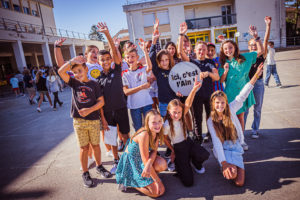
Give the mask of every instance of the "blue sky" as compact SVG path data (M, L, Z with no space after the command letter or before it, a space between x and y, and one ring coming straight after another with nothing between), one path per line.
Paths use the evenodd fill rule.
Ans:
M56 23L56 27L83 33L89 33L91 26L96 23L100 21L106 22L112 35L116 34L119 30L123 29L127 29L127 22L125 13L123 11L122 5L126 4L126 0L85 0L87 1L79 0L54 0L54 10L53 8Z

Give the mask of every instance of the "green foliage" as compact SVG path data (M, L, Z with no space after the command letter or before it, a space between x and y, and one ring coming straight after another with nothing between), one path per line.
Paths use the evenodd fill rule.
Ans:
M96 25L92 25L89 35L89 37L92 41L93 40L103 41L104 39L103 35L99 32L97 31L97 27Z

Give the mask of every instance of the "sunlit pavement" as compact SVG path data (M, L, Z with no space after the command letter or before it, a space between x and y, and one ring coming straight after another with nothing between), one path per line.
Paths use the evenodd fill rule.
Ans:
M81 176L79 158L79 151L73 131L72 120L69 115L71 91L67 88L63 93L59 93L60 98L65 102L57 111L52 111L48 103L43 103L41 113L36 112L36 105L30 106L25 97L14 98L13 96L0 98L0 179L1 199L151 199L130 188L124 193L117 190L117 185L114 177L110 179L104 179L95 172L95 163L89 171L97 184L94 188L84 188ZM250 129L253 118L252 108L250 111L247 123L246 141L250 148L244 155L246 174L246 182L244 187L239 188L223 178L216 160L212 154L205 164L206 173L202 175L195 174L193 187L185 188L171 172L166 172L159 174L166 187L166 194L159 199L300 199L300 108L299 104L300 98L300 50L279 52L276 56L278 72L284 88L275 88L273 76L270 82L271 88L265 88L265 95L263 107L260 135L260 139L251 139ZM112 159L105 156L103 143L101 142L103 164L110 170L112 163ZM206 149L210 149L211 144L205 144Z

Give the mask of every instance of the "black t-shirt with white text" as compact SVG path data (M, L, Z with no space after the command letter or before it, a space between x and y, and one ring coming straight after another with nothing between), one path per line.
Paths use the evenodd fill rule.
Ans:
M196 94L195 98L210 98L212 93L213 93L213 83L212 78L208 76L209 77L204 78L203 82L201 87ZM210 59L201 60L195 59L190 59L190 63L191 62L197 65L201 71L202 72L207 72L205 71L212 72L213 68L217 68L215 67L215 63Z
M72 99L71 112L71 116L74 118L81 118L87 120L99 120L100 118L100 110L95 111L91 113L85 117L80 116L78 112L78 110L82 109L83 108L89 108L93 106L97 103L97 99L102 96L103 96L103 93L98 83L92 80L90 80L87 82L80 82L79 80L72 78L70 78L68 83L67 83L72 89Z
M123 108L127 108L127 104L123 90L122 76L122 70L121 65L119 65L115 64L115 68L113 70L111 67L108 73L106 73L103 71L99 77L97 79L98 82L103 91L104 98L105 100L105 104L103 108L103 110L107 112L117 110Z

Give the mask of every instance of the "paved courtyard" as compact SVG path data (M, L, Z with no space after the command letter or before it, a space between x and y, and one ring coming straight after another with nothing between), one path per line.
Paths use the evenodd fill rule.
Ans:
M72 120L69 116L71 91L67 89L62 93L58 94L65 104L54 113L47 102L42 104L43 113L36 112L36 106L30 106L25 97L16 98L12 96L0 98L0 199L144 199L151 199L130 188L125 194L117 190L117 185L114 177L110 179L102 179L95 171L95 165L89 170L97 185L93 188L85 188L82 183L79 159L79 151L73 131ZM265 89L265 94L262 115L260 138L255 140L250 137L250 129L253 118L252 108L248 118L246 137L249 149L244 155L246 174L245 186L240 188L236 187L230 182L225 180L221 174L216 160L212 154L205 164L206 173L202 175L195 174L195 183L193 187L187 188L183 187L179 180L170 172L162 172L160 176L166 188L166 194L159 199L288 199L300 199L300 83L300 49L276 53L277 69L284 88L275 88L275 83L272 77L270 83L271 87ZM113 159L105 157L104 150L102 142L102 159L105 166L110 169ZM205 144L206 149L210 149L211 144Z

